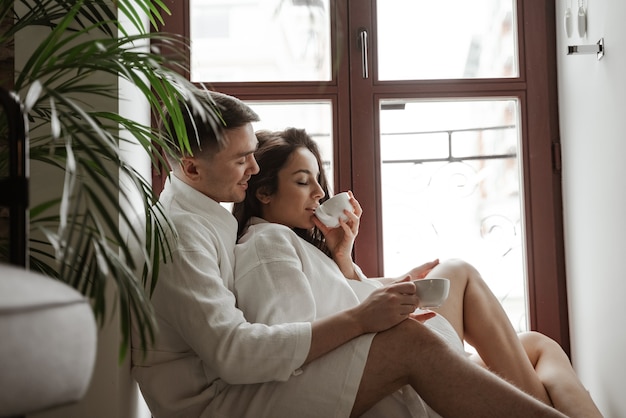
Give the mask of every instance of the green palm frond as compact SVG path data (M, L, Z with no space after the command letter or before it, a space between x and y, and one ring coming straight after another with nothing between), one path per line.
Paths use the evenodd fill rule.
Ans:
M4 1L0 7L0 17L12 17L15 23L0 33L0 42L9 45L15 36L33 26L47 28L48 32L16 74L14 91L21 99L28 114L30 133L30 158L57 169L64 177L62 196L31 208L32 235L29 267L68 283L90 298L98 322L103 325L111 305L106 299L107 285L113 280L117 288L115 303L121 313L120 329L123 336L121 355L128 349L129 315L134 315L143 326L141 337L144 347L154 339L155 327L149 297L156 281L159 261L170 254L169 222L155 204L156 198L149 182L122 159L119 144L132 138L150 158L154 167L166 166L163 157L155 148L171 154L172 145L151 127L94 106L98 98L118 99L118 78L125 79L135 85L149 104L155 118L161 117L164 107L172 116L182 148L190 149L183 128L181 109L177 105L182 98L193 98L199 89L182 76L187 67L180 52L188 47L187 41L179 36L150 31L143 27L142 14L147 13L153 27L162 22L163 13L170 13L161 0L120 0L116 2L101 0L17 0L13 9ZM140 195L147 227L145 232L134 227L133 218L123 210L136 195ZM216 128L222 123L218 110L210 104L192 100L194 111L204 112L208 121ZM122 230L128 230L133 240L146 242L136 266L130 246ZM132 190L120 189L119 176L125 176ZM126 16L130 27L122 28L117 13ZM136 279L136 271L144 271L140 281ZM144 292L144 284L149 282L150 291ZM118 10L110 8L113 2Z

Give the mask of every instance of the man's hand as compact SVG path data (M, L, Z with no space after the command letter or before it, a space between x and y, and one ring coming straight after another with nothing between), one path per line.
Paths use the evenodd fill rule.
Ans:
M408 318L414 319L422 322L435 315L428 314L412 316L418 305L419 299L415 293L415 285L409 281L401 281L376 289L363 302L353 309L353 314L360 325L363 333L380 332L390 328Z

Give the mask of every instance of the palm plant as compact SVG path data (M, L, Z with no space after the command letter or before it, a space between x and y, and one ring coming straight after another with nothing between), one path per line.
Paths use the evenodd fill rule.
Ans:
M142 325L141 334L144 346L154 338L153 312L143 285L151 279L148 272L157 273L158 259L168 256L168 245L164 231L167 221L161 217L150 182L120 157L120 143L131 138L138 143L149 156L154 167L166 167L163 157L155 148L170 154L173 144L162 138L150 124L141 124L113 112L94 108L95 98L118 99L118 78L126 79L138 88L149 104L155 119L166 109L172 115L182 142L177 145L188 149L188 142L182 128L182 115L177 103L181 98L192 99L199 89L180 75L185 69L184 61L172 57L175 52L187 48L187 42L179 37L145 29L140 14L149 15L152 27L157 27L167 9L160 0L24 0L2 1L0 6L0 19L13 19L14 24L2 28L0 42L6 46L24 31L35 26L46 28L46 34L22 67L16 71L13 90L29 120L30 159L61 170L64 180L59 196L32 207L30 213L30 268L68 283L90 298L96 318L101 326L116 303L119 307L122 338L120 354L125 355L128 346L130 315L134 315ZM133 218L122 207L136 195L140 195L148 228L145 234L133 225ZM214 127L220 122L218 110L210 103L192 100L196 112L203 112ZM146 245L136 264L126 237L120 232L128 229L133 237ZM120 189L118 176L125 176L133 186L130 190ZM107 297L111 279L116 285L114 304ZM135 271L143 266L143 283L135 279ZM119 16L126 16L131 26L122 26ZM1 156L0 163L6 164L6 156Z

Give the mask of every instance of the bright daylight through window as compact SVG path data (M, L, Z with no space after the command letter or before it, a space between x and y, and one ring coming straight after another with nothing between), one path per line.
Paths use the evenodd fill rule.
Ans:
M384 264L386 276L399 274L420 263L435 258L461 257L476 266L502 302L516 329L527 330L526 282L522 203L519 100L515 97L433 98L400 97L396 94L378 101L380 174ZM332 78L331 0L191 0L192 80L205 82L330 82ZM378 67L372 72L380 86L389 81L455 79L513 78L519 75L514 0L454 1L385 0L376 2L376 54ZM350 138L333 138L333 116L332 101L304 99L300 100L269 99L249 102L262 117L256 128L282 129L291 126L306 128L321 145L328 175L332 178L335 162L333 142Z

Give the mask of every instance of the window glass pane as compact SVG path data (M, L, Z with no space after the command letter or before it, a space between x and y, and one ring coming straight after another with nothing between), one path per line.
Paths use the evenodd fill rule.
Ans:
M334 180L333 145L332 130L332 105L330 101L292 101L288 102L282 101L263 102L257 101L246 101L247 104L257 112L261 120L253 124L255 131L260 129L281 130L289 127L302 128L315 140L319 147L327 177L332 188Z
M330 48L330 25L329 0L190 0L191 71L191 80L199 82L252 81L327 81L331 79Z
M418 263L434 259L462 258L477 267L496 296L500 299L514 326L520 331L527 329L525 255L523 245L521 177L519 150L518 104L516 99L460 101L422 101L406 99L403 106L396 99L381 102L380 122L381 176L385 276L398 276Z
M380 80L454 79L518 77L519 72L516 56L517 41L514 0L486 0L478 1L456 0L378 0L377 5L377 15L378 75Z

